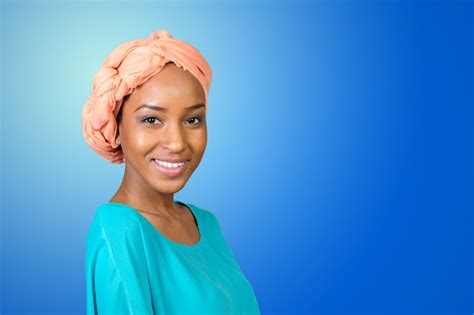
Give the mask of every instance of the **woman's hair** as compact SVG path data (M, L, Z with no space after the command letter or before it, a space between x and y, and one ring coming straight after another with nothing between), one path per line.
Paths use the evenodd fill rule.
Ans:
M127 94L122 100L122 106L120 106L120 109L118 113L117 114L116 118L117 126L118 126L122 119L122 114L124 106L126 103L131 94Z
M208 95L212 78L212 71L208 63L198 50L188 43L174 38L168 30L163 29L150 33L147 38L128 41L115 48L105 59L94 77L91 94L85 103L82 112L82 125L84 138L89 146L97 153L105 159L116 164L123 162L123 153L120 145L116 143L118 124L122 118L122 106L134 89L161 71L165 64L172 62L183 69L192 73L200 83L203 88L205 96L205 108L207 113L208 103Z

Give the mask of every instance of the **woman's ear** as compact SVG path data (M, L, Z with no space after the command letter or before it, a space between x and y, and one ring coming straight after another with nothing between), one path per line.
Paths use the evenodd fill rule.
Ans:
M115 141L118 146L121 142L120 136L121 122L121 117L116 117L119 119L116 119L117 124L116 129L117 127L116 133L116 137Z

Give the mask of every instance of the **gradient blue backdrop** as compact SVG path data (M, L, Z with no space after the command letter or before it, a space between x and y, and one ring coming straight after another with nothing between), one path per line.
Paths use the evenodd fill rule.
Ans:
M79 3L2 1L1 102L2 314L85 314L85 237L96 207L113 196L122 179L123 166L112 165L94 153L83 140L80 118L82 107L90 92L93 77L104 57L118 44L162 28L198 47L215 71L210 93L208 119L209 143L200 166L176 199L191 202L216 214L242 268L254 288L263 314L437 314L470 314L474 313L473 270L473 80L474 4L470 1L427 1L247 2L87 2Z

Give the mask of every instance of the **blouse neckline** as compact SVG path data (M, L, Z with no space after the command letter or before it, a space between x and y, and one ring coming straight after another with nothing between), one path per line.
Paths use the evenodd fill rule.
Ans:
M204 229L204 225L198 212L191 204L176 200L175 199L174 203L179 203L185 206L189 209L196 220L197 221L198 229L200 235L200 239L196 243L192 244L186 244L177 242L170 239L160 232L146 217L141 214L138 210L131 206L126 204L115 202L107 202L106 204L112 205L116 205L124 207L132 210L135 214L138 217L148 225L149 225L157 236L164 241L174 247L186 250L192 250L200 248L203 245L205 236Z

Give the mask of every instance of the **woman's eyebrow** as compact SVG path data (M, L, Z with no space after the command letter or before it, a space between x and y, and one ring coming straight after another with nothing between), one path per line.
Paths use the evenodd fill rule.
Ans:
M154 105L143 104L136 109L135 112L142 108L148 108L156 111L167 112L167 108L162 107ZM201 107L205 107L205 104L203 103L197 103L199 104L192 105L186 108L188 110L186 111L191 111Z

